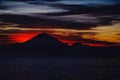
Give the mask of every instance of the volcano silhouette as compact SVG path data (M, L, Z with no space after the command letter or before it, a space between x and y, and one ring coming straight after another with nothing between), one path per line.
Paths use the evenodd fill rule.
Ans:
M63 47L67 46L67 45L61 42L57 39L45 33L41 33L43 34L40 34L36 36L30 40L24 43L22 43L26 46L40 47L45 47L50 48L53 47L51 48L59 47Z

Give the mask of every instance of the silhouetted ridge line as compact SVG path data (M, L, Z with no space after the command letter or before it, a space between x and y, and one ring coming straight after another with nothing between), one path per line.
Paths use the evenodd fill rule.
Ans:
M76 46L80 47L83 46L81 43L75 42L77 43L74 43L70 46Z
M67 45L61 42L57 39L45 33L42 33L29 40L22 44L30 46L37 46L35 47L39 46L44 47L57 46L67 46Z

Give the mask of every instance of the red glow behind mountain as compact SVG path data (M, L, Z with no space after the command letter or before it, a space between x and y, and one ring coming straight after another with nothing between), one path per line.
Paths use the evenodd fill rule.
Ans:
M7 37L12 41L14 42L12 43L22 43L27 41L31 39L39 33L31 33L27 34L21 33L16 33L15 35L11 35Z
M43 33L41 34L40 34L25 42L22 44L29 46L34 46L47 47L57 47L60 46L58 47L62 46L60 47L66 46L68 46L57 39L47 34Z
M72 41L68 39L69 40L62 38L64 39L60 39L59 36L55 36L55 38L47 34L43 33L39 34L40 33L31 33L27 34L29 33L25 34L21 33L17 33L14 35L8 36L11 41L12 39L12 43L22 43L32 45L43 45L42 43L44 43L44 45L54 45L54 44L63 43L65 45L71 46L72 45L77 42L73 41ZM80 43L80 44L89 46L94 47L94 46L97 47L97 46L101 47L105 47L105 45L104 44L100 44L86 43Z

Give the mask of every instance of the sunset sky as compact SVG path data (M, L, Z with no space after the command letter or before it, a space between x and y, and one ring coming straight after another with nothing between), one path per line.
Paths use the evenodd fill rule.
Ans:
M22 43L32 38L41 33L46 33L69 45L71 45L77 42L78 42L84 45L95 46L120 46L120 11L119 13L120 7L120 1L118 0L57 0L54 1L50 0L1 0L0 3L0 44L5 44Z

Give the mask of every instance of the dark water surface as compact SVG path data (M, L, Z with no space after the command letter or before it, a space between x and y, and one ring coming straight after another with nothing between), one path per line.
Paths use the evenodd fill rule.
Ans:
M120 80L120 59L110 58L74 58L61 58L63 57L55 58L46 57L38 58L18 58L14 57L10 58L6 57L1 57L0 62L0 80Z

